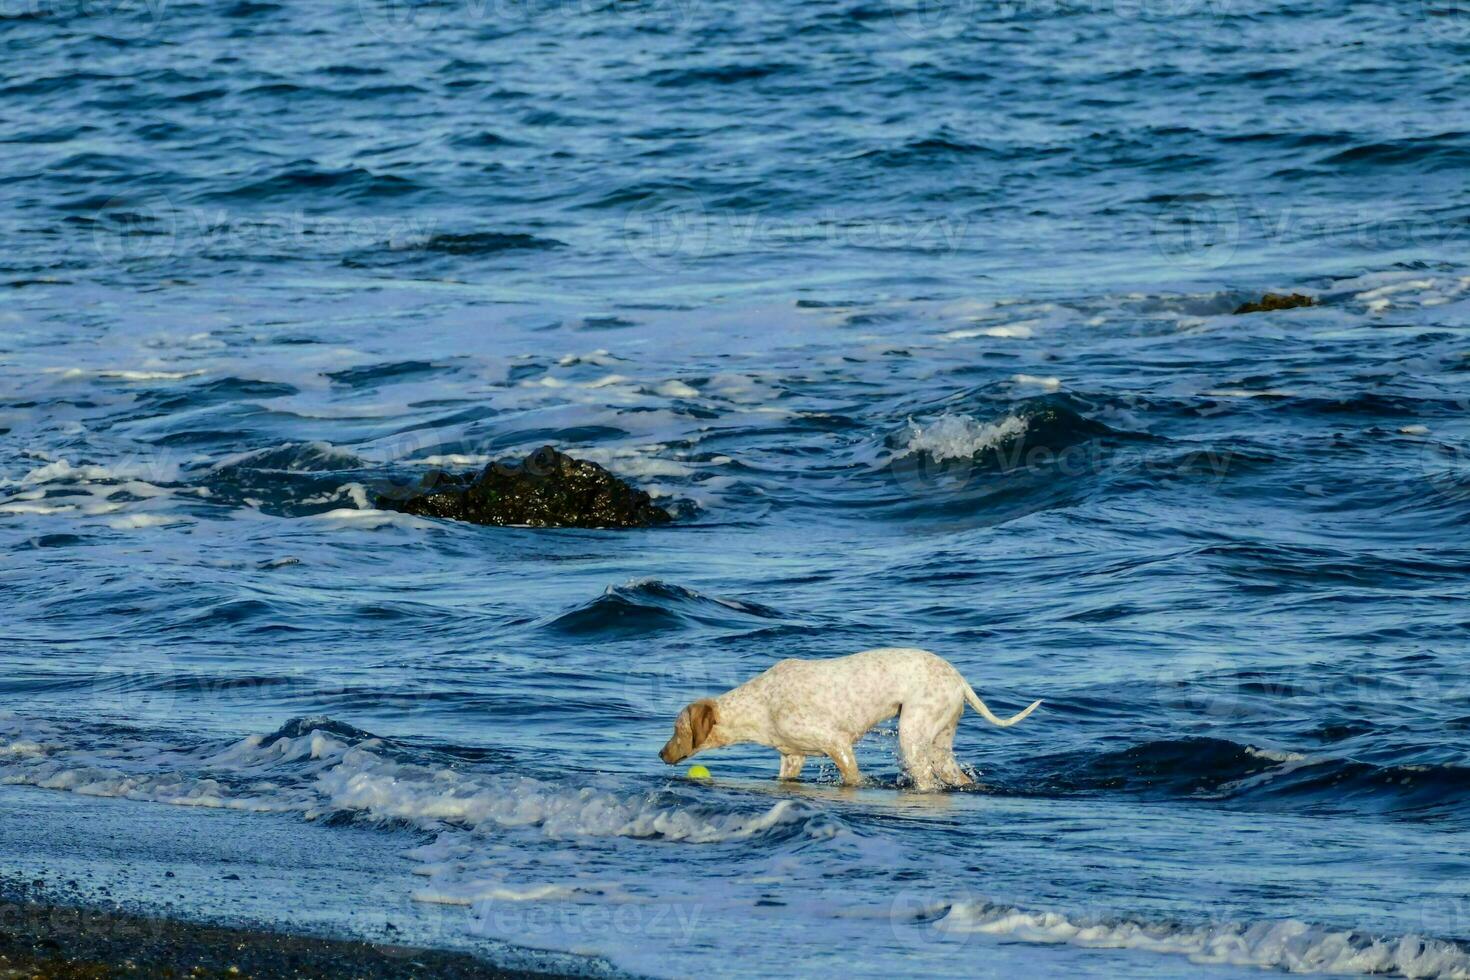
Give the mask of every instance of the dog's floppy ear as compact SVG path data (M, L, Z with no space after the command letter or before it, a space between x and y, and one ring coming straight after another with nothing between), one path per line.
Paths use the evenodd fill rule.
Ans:
M710 699L702 699L689 705L688 710L690 714L692 737L692 748L697 749L704 743L709 736L718 719L714 702Z

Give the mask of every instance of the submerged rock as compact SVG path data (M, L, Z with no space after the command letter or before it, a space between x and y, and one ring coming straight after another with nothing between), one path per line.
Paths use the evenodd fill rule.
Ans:
M1288 294L1280 294L1267 292L1259 301L1248 301L1234 310L1234 315L1290 309L1315 305L1315 300L1310 296L1298 293Z
M655 504L650 496L594 463L570 457L546 445L520 461L504 460L490 463L478 474L453 474L431 470L416 492L381 495L376 506L418 516L446 518L487 525L514 525L538 527L593 527L616 528L656 526L673 520L671 513Z

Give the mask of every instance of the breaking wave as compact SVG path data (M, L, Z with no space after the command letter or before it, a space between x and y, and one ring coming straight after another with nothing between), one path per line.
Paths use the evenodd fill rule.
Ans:
M1291 920L1221 923L1194 925L1125 918L1074 918L1058 912L1035 912L998 904L956 903L934 927L950 934L982 933L1027 943L1066 944L1088 948L1127 949L1187 957L1193 963L1252 967L1285 972L1372 975L1384 974L1420 978L1470 978L1470 950L1459 943L1414 935L1383 937Z
M404 825L431 832L451 830L488 834L529 827L550 838L628 838L702 844L804 833L816 837L831 836L841 824L805 803L784 799L768 806L733 810L703 803L686 792L659 789L637 794L449 764L427 764L411 749L326 717L294 719L275 732L230 742L183 748L140 739L110 740L110 749L82 749L68 744L65 733L45 725L0 716L0 782L164 804L300 814L311 820L360 821Z

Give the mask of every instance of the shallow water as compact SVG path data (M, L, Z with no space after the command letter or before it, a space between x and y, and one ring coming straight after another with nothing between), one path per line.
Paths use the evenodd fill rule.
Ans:
M105 797L243 810L289 834L311 822L406 838L418 880L406 882L445 943L493 939L598 956L646 974L892 971L1192 975L1258 968L1470 976L1466 639L1470 468L1465 68L1470 21L1454 4L681 3L385 6L0 4L7 251L1 257L0 522L6 636L0 779ZM1045 697L1035 716L1005 732L967 716L956 744L981 788L936 796L903 791L892 729L873 733L858 754L874 786L852 793L813 762L801 788L776 785L774 752L739 748L708 756L712 784L689 783L656 759L677 709L791 656L832 656L880 645L922 645L953 661L999 714ZM463 527L373 510L376 492L547 444L602 462L678 510L673 527L619 533ZM1320 307L1233 318L1230 310L1267 289L1311 292Z

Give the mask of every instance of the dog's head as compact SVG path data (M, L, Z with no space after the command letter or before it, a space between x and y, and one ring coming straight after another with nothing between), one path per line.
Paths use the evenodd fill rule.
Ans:
M660 758L667 764L673 765L691 756L705 747L718 720L718 714L715 702L707 698L693 702L682 710L675 721L674 734L660 752Z

